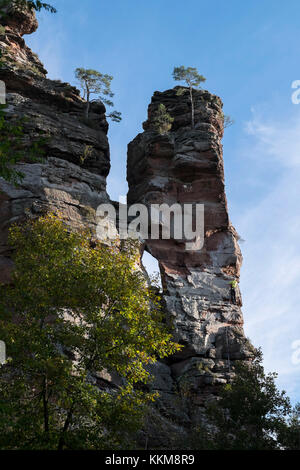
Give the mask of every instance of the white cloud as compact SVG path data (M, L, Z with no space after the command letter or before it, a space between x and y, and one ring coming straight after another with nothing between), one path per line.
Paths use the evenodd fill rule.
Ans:
M300 338L300 256L299 243L300 221L299 209L300 197L300 113L293 116L288 121L276 122L257 115L254 110L253 119L245 125L249 140L247 151L243 150L245 155L249 154L253 167L252 171L255 172L255 160L266 170L276 167L278 171L274 181L273 187L268 183L266 192L256 206L249 209L238 217L237 224L239 231L246 237L246 242L243 246L244 262L241 285L244 299L245 330L256 346L261 346L265 357L266 370L276 370L279 374L279 384L291 394L293 399L300 399L300 391L296 389L300 380L300 366L292 362L292 343Z

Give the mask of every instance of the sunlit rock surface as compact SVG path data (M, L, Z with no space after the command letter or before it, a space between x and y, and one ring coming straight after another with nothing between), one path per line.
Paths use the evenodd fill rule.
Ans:
M190 422L197 421L206 402L216 396L220 386L230 381L235 360L248 360L252 353L252 348L244 336L241 295L237 288L237 304L232 304L230 280L239 280L242 257L238 243L238 235L229 218L225 192L223 156L221 140L224 132L222 105L220 98L205 91L194 91L195 111L195 127L191 129L191 108L188 90L179 97L178 92L179 87L163 92L155 92L148 110L148 120L143 124L144 132L138 135L128 146L128 166L127 177L129 185L128 203L161 204L204 204L204 245L201 250L188 251L184 240L146 240L145 247L159 262L164 291L163 296L167 318L173 326L175 339L184 346L183 350L168 362L173 382L165 381L161 400L164 407L175 409L175 398L188 396L187 405L182 407L184 415ZM156 131L154 123L155 113L160 103L164 104L168 113L175 119L169 134L161 135ZM182 423L184 418L179 411L177 423ZM162 376L159 367L156 374Z

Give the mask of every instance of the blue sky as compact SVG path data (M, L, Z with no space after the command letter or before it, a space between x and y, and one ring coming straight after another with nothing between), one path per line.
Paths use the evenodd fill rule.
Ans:
M27 42L39 55L49 72L49 78L61 79L75 84L73 70L79 66L96 69L114 76L112 87L115 94L115 107L124 114L121 124L112 123L109 132L112 162L112 168L108 181L108 193L115 199L127 193L126 176L126 157L127 145L142 129L141 124L146 118L147 106L155 89L162 91L174 86L171 74L174 66L183 65L196 67L207 79L205 88L221 97L224 102L224 111L235 119L235 125L226 130L223 142L227 193L231 219L244 241L241 245L244 257L241 284L244 302L245 331L255 345L263 348L266 369L279 372L279 386L285 388L294 401L300 400L300 335L300 255L298 246L300 223L299 209L300 189L300 106L291 103L292 82L300 78L299 53L300 21L300 0L233 0L208 2L201 0L111 0L107 2L100 0L52 0L52 4L58 7L57 15L39 13L40 25L39 31L27 38Z

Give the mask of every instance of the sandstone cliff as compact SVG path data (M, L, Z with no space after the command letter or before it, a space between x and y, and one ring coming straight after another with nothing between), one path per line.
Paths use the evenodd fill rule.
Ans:
M238 278L242 259L237 240L237 233L229 221L224 184L224 175L221 140L223 133L222 104L219 98L205 91L198 91L195 96L195 129L190 127L190 107L187 94L178 97L175 88L162 93L156 92L149 107L148 119L144 125L145 131L137 136L129 145L128 160L129 203L201 203L205 205L205 241L203 249L198 252L186 251L184 243L173 240L146 240L144 247L159 261L164 289L163 297L167 319L173 324L175 339L185 346L181 353L165 362L159 362L151 368L155 378L151 387L161 393L157 405L150 417L148 427L140 437L142 443L148 441L149 446L171 446L178 436L199 420L206 402L218 395L219 387L230 380L235 360L250 358L251 348L244 336L240 297L237 305L231 304L229 281ZM109 149L105 108L101 103L92 104L89 121L83 118L85 104L78 90L68 84L46 78L46 70L36 55L25 44L23 35L36 31L37 23L34 14L11 10L4 23L5 30L0 29L0 49L2 53L0 76L7 86L7 118L13 120L26 116L24 124L25 138L29 143L42 136L46 137L44 162L23 162L19 166L25 177L17 189L0 178L0 282L8 282L12 265L7 239L7 231L11 223L22 220L25 214L39 215L47 210L58 211L72 228L88 227L94 230L96 222L95 211L100 203L110 201L106 191L106 180L110 167ZM160 102L175 119L169 135L160 136L153 128L153 115ZM104 380L113 381L109 373Z

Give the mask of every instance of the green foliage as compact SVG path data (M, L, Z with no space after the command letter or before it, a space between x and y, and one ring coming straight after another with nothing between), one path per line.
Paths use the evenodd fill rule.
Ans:
M177 96L181 96L185 94L187 91L187 89L185 88L178 88L177 91Z
M291 415L291 408L290 401L284 391L279 391L276 386L275 381L277 374L273 373L265 374L262 362L262 353L258 350L252 364L238 363L235 369L235 377L231 384L227 384L222 390L220 399L207 407L206 414L207 424L197 428L196 437L192 444L194 448L222 450L267 450L288 448L291 442L299 447L299 408L297 418L293 418L294 428L288 423L288 419Z
M22 172L14 168L14 166L21 161L40 161L44 153L42 146L45 142L45 139L41 138L35 142L31 143L29 146L25 144L24 139L23 123L26 119L11 122L7 119L5 111L6 105L0 105L0 177L17 186L24 177Z
M224 129L228 127L229 127L234 124L235 121L230 117L232 116L226 115L222 112L221 113L221 118L223 121L223 123Z
M8 59L7 54L7 52L0 49L0 67L2 67Z
M178 350L179 346L173 343L163 324L159 301L148 288L141 273L136 270L137 252L135 245L130 243L121 250L96 243L92 248L88 240L90 234L69 232L61 220L50 215L10 229L9 241L14 250L15 267L11 286L0 287L0 337L6 343L9 360L0 369L0 449L79 449L124 448L130 446L130 432L136 430L140 423L147 404L155 399L155 395L143 390L150 377L145 366ZM98 388L100 370L118 374L121 384L109 392L106 387Z
M87 100L86 112L85 116L88 120L90 105L90 99L92 94L97 94L100 100L105 104L111 107L115 104L110 100L114 95L111 90L111 82L113 79L112 75L104 74L92 69L77 68L75 71L75 78L79 81L81 88L83 92L83 98ZM113 111L106 116L119 123L121 120L121 113L117 111Z
M22 4L26 4L27 7L32 10L40 11L43 9L52 13L56 13L58 11L52 5L42 2L38 0L30 1L32 0L17 0L17 2Z
M162 135L167 134L170 130L172 128L172 124L174 120L174 118L168 113L164 104L160 103L156 112L155 111L154 120L154 126L158 133Z
M83 152L83 153L80 157L80 164L83 165L88 158L92 156L94 149L94 147L90 145L85 145Z
M199 88L201 83L206 81L206 79L203 75L199 74L196 68L190 67L178 66L180 67L174 67L173 73L173 77L175 81L184 81L187 86L189 90L191 105L191 120L192 128L194 128L195 122L194 111L194 107L193 88ZM184 93L184 89L179 88L177 92L178 96L182 95Z
M122 112L114 111L105 116L109 118L113 121L116 122L120 122L122 120L121 113Z

